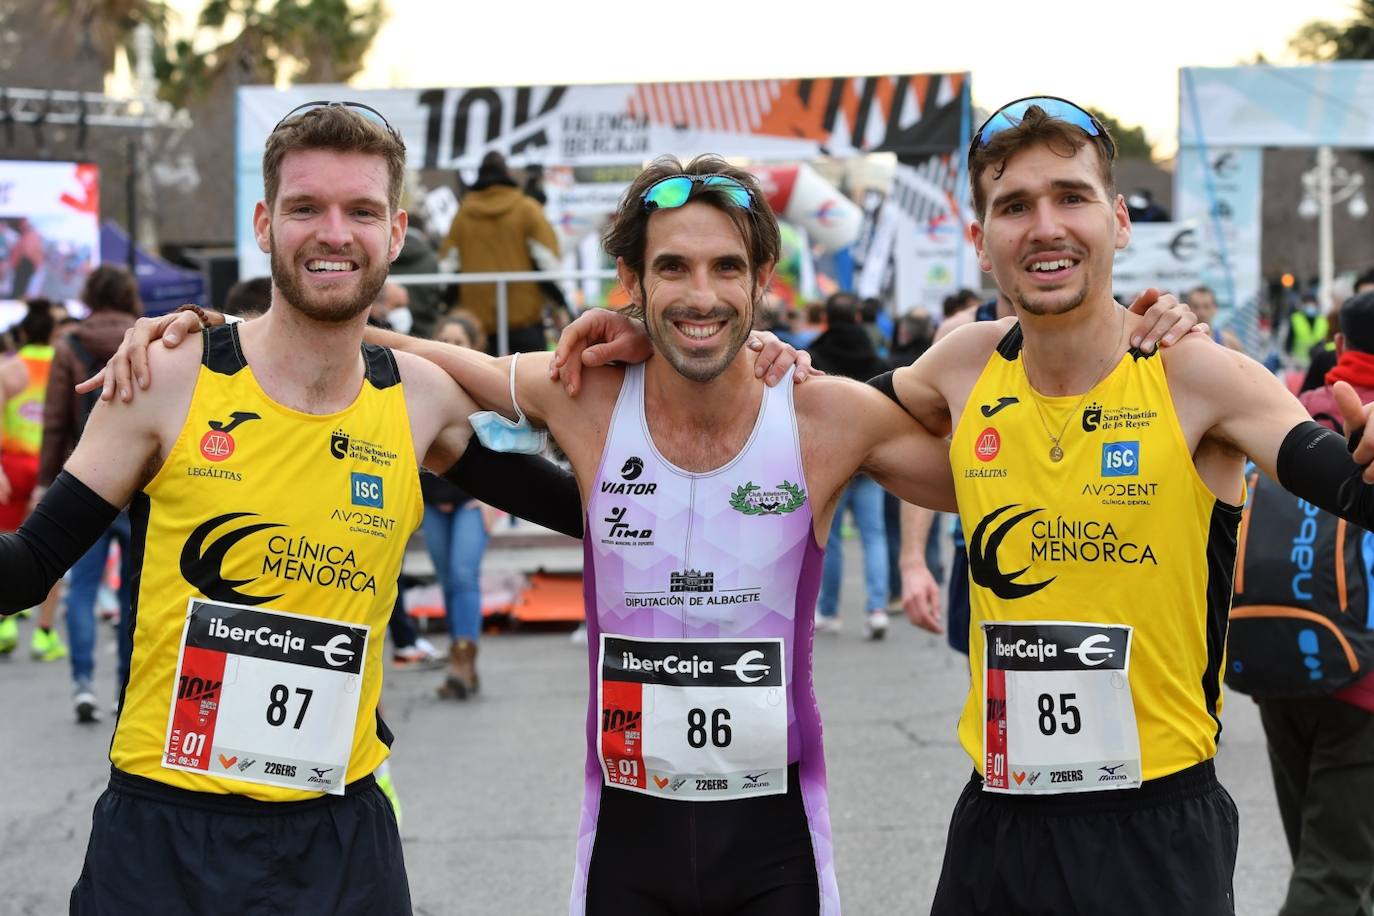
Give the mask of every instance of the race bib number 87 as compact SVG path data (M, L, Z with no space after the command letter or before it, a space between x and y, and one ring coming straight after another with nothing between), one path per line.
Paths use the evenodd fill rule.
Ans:
M652 640L603 635L600 656L600 758L606 785L670 798L701 801L785 793L787 786L787 713L783 641L779 639L724 640L720 639Z
M1141 780L1139 741L1129 680L1129 660L1132 630L1129 626L1044 621L982 624L985 637L984 790L993 792L1043 794L1137 787Z
M216 777L339 795L344 795L369 634L366 627L311 616L192 599L189 604L161 765Z

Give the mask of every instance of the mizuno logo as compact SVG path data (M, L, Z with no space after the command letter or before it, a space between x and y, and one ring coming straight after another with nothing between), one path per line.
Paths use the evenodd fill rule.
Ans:
M327 773L332 771L333 768L312 768L311 769L315 774L317 778L323 779Z
M1117 770L1121 769L1126 764L1121 764L1114 766L1103 766L1099 769L1109 775L1115 775Z
M755 775L745 774L744 778L748 783L752 785L757 783L759 779L766 775L768 771L764 771Z
M982 414L985 418L990 418L1008 406L1019 403L1019 398L1010 396L999 397L996 405L981 405L980 410Z
M975 584L988 589L999 598L1008 600L1025 597L1035 593L1049 585L1055 577L1041 582L1019 583L1015 581L1028 570L1029 565L1013 572L1003 572L999 566L997 552L1008 533L1018 524L1033 515L1044 510L1038 508L1030 509L1010 516L989 534L987 528L1007 511L1019 507L1013 504L995 509L979 522L968 541L968 553L970 574Z
M761 663L764 657L763 653L757 650L750 650L740 657L734 664L721 666L722 670L733 671L741 681L748 683L754 683L760 680L770 672L772 666Z

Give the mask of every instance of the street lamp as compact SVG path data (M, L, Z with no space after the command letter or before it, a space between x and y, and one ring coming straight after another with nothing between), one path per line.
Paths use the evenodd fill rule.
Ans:
M1346 203L1348 213L1354 219L1363 219L1370 211L1364 195L1364 176L1358 172L1352 172L1334 163L1334 155L1331 146L1319 146L1317 150L1317 164L1302 174L1303 196L1298 208L1299 215L1306 219L1319 218L1319 300L1323 309L1330 309L1334 266L1332 230L1332 212L1335 204Z

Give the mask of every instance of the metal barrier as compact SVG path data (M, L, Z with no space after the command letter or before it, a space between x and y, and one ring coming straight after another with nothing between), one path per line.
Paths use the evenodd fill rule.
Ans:
M554 282L563 280L614 279L618 276L614 270L604 269L589 269L570 271L539 271L472 273L392 274L387 279L402 286L420 285L493 283L497 286L497 354L503 356L509 352L508 323L508 284L514 282ZM576 307L570 304L570 309L576 315Z

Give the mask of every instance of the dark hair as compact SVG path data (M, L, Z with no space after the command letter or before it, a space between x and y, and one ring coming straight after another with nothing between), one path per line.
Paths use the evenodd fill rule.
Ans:
M445 316L434 326L432 338L437 340L443 328L451 324L462 327L467 335L471 348L477 350L485 349L486 337L479 321L471 312L461 309L457 309Z
M731 165L716 155L701 155L684 165L675 157L663 156L654 160L630 185L602 233L603 248L614 259L620 259L638 277L643 278L648 219L652 215L644 209L642 198L649 188L663 179L676 176L722 175L733 179L751 191L751 205L747 210L735 205L725 191L701 183L693 187L689 200L710 204L726 214L741 234L749 254L750 276L756 277L760 269L777 261L780 250L780 235L777 221L755 177L743 169ZM644 303L638 302L623 310L633 317L643 317Z
M1354 283L1354 289L1358 291L1363 286L1369 286L1374 287L1374 267L1365 271L1358 276Z
M854 294L845 292L837 292L830 295L825 302L825 318L828 326L832 326L855 323L860 313L860 301Z
M311 109L279 125L268 138L264 151L262 166L266 204L270 210L274 205L280 185L281 164L289 152L320 149L346 153L359 153L379 156L386 160L388 171L388 205L393 212L399 208L405 174L406 152L403 141L385 127L344 106L332 105Z
M138 315L143 311L135 278L125 268L111 265L101 265L92 270L86 279L80 296L81 300L92 312L105 311L115 311Z
M883 309L883 304L882 300L876 297L867 297L862 300L860 305L862 320L866 323L875 323L879 315Z
M272 286L270 277L263 276L241 281L232 286L226 295L222 308L223 314L243 317L254 317L264 314L270 309L272 297Z
M32 298L27 301L27 312L19 325L23 338L23 343L43 345L49 344L56 324L53 314L54 303L46 298Z
M986 215L987 196L981 187L980 178L989 167L993 168L994 180L1000 179L1009 160L1017 153L1031 146L1044 145L1062 158L1073 158L1084 146L1091 145L1097 150L1099 174L1109 195L1115 195L1115 184L1112 172L1112 156L1114 148L1104 125L1099 136L1091 136L1075 125L1049 115L1037 105L1031 105L1017 125L997 133L984 145L976 145L970 158L969 180L977 219L982 220Z
M1352 296L1344 301L1339 311L1339 324L1346 348L1365 353L1374 353L1374 290Z

